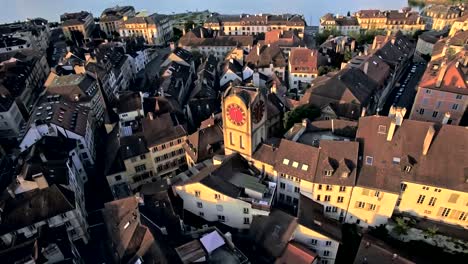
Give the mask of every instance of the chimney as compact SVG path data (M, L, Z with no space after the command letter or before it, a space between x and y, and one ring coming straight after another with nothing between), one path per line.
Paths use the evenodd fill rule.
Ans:
M368 71L369 63L367 60L364 65L364 70L363 70L366 75L368 74Z
M442 84L443 79L444 79L447 68L445 61L443 61L440 67L439 72L437 77L436 86L438 88L440 88Z
M390 123L390 125L388 129L387 136L387 141L392 141L396 128L397 125L396 124L395 120L392 120Z
M41 173L40 173L32 176L33 179L38 186L39 189L45 189L49 187L49 186L43 174Z
M44 153L41 152L39 155L41 160L43 163L47 163L47 159L44 154Z
M200 36L203 40L205 37L204 36L204 32L202 27L200 27Z
M422 152L423 155L427 155L429 149L435 134L435 130L433 125L431 125L428 130L424 139L423 147Z
M153 113L151 112L149 112L148 115L149 119L152 120L154 119Z
M256 45L257 49L257 54L259 57L260 53L260 45L258 44Z
M170 50L173 51L175 50L175 43L174 42L170 42Z
M446 112L442 121L443 126L444 125L448 124L448 120L449 121L451 116L450 112Z
M186 34L186 30L184 25L182 32L183 30L183 36L187 35Z
M85 53L85 61L87 62L91 60L91 54L89 53Z

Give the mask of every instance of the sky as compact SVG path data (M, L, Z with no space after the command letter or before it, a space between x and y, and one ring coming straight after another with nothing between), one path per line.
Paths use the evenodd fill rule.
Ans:
M369 8L390 9L400 9L407 5L407 0L136 0L132 1L128 0L0 0L0 23L5 23L35 17L42 17L52 21L58 21L60 14L67 12L73 12L82 10L91 11L96 18L107 7L118 5L132 5L138 10L146 10L151 13L155 12L169 14L182 12L208 9L212 11L235 14L244 13L295 13L304 14L307 22L317 25L320 16L328 12L336 14L346 14L348 10L352 12L361 9Z

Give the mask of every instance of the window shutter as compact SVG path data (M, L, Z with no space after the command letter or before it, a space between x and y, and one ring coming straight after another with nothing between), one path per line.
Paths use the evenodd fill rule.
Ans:
M357 200L355 203L355 208L359 208L359 202Z

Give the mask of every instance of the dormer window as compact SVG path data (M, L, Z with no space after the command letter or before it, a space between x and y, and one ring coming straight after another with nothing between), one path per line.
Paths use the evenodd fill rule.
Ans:
M332 170L324 170L324 175L327 176L332 176L333 172Z
M293 162L292 165L294 168L298 168L299 165L298 162Z
M345 172L341 173L341 175L342 178L346 178L350 175L349 174L348 172Z
M289 165L289 162L291 162L287 159L283 159L283 164L285 165Z
M307 171L308 169L308 165L304 164L303 164L301 169L304 171Z
M378 128L378 133L381 134L386 134L386 126L384 125L379 125Z

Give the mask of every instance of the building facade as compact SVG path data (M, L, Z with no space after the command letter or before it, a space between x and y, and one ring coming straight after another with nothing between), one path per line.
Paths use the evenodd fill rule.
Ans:
M170 17L165 15L153 14L148 16L142 13L140 13L133 17L124 17L120 25L119 31L120 37L143 37L148 44L159 45L165 45L172 39L173 33L172 21Z
M61 25L64 35L67 39L72 40L76 37L74 32L78 32L82 34L85 39L89 39L95 27L94 19L92 14L86 11L82 11L77 13L66 13L60 16Z
M207 19L204 24L204 27L220 31L224 35L254 35L278 29L283 30L297 30L301 38L303 36L306 23L303 17L299 15L284 14L284 15L257 14L227 15L222 15L214 14Z

